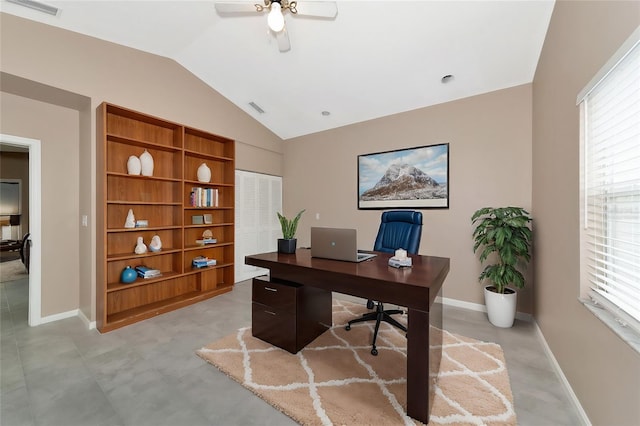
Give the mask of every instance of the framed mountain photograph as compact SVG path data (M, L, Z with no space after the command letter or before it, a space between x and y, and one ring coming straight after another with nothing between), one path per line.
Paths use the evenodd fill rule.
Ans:
M440 144L367 154L358 156L358 209L425 208L449 208L449 143Z

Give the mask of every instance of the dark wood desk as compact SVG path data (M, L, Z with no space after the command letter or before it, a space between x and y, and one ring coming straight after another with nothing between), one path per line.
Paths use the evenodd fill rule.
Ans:
M407 414L427 424L433 401L434 389L429 383L436 380L441 358L441 335L432 333L430 342L429 324L442 329L442 309L433 302L440 291L445 278L449 270L449 258L412 255L413 267L398 269L388 266L389 254L381 253L370 261L355 263L312 258L308 249L299 249L295 254L265 253L245 257L245 263L251 265L269 269L271 278L295 283L305 286L352 295L407 307L408 311L407 356Z

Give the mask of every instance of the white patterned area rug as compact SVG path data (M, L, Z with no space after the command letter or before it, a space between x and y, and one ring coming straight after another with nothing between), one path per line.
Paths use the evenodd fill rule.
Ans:
M377 345L379 356L372 356L370 344L374 322L356 323L349 332L344 329L345 322L367 311L365 306L334 298L333 305L333 327L295 355L252 337L250 327L242 328L235 333L208 345L197 351L198 355L299 423L305 425L417 425L423 424L406 415L406 339L403 332L385 323L381 325ZM432 328L432 332L443 332L443 355L429 425L515 425L516 421L511 390L503 353L500 345L480 341ZM398 319L406 323L406 314Z

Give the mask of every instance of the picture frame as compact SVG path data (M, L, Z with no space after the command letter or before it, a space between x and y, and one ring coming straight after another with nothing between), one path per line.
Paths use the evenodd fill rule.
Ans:
M359 155L357 159L357 180L358 209L429 209L433 208L444 209L449 208L449 143L435 144Z

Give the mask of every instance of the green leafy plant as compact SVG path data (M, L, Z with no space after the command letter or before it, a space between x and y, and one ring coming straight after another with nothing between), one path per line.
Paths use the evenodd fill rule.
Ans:
M294 219L289 220L278 212L277 211L277 215L281 225L283 237L283 239L294 239L297 229L298 223L302 215L305 210L303 209L296 215Z
M518 267L522 265L526 266L530 259L530 250L532 239L532 232L529 226L531 218L527 211L518 207L508 207L498 208L486 207L476 211L471 218L472 223L476 226L473 232L474 244L474 253L481 248L480 262L484 263L491 254L496 253L498 262L486 266L479 277L479 281L489 280L493 285L498 293L503 294L507 285L512 284L518 288L523 288L525 284L525 279Z

